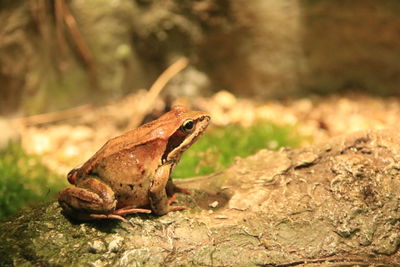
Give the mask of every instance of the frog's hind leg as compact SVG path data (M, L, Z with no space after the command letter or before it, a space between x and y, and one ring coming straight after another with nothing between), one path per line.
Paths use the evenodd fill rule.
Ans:
M113 191L107 184L95 178L87 178L77 183L75 187L70 187L63 190L59 193L58 201L65 214L73 218L81 220L106 219L112 219L125 220L120 216L114 213L117 202Z

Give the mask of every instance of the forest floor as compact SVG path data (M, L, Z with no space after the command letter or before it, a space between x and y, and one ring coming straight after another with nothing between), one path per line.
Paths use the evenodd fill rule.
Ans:
M177 103L189 105L194 109L200 109L209 112L212 118L212 127L224 126L230 124L239 124L245 127L256 124L261 121L267 121L282 125L295 125L299 133L310 138L305 139L302 146L306 146L312 142L322 142L331 137L343 134L362 130L373 129L394 128L400 120L400 99L376 97L356 93L343 95L319 96L281 101L263 101L251 99L239 98L225 91L220 91L209 98L179 99ZM86 160L108 140L132 128L131 122L143 97L144 91L128 96L110 105L101 107L85 106L66 111L50 114L38 115L18 120L17 126L21 136L21 142L24 150L30 153L42 155L44 163L53 171L63 175ZM167 104L160 99L154 102L152 113L145 117L145 121L154 119L167 110L173 103Z

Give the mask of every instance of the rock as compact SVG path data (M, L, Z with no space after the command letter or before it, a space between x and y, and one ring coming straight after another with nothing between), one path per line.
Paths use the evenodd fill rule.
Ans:
M219 204L218 201L215 201L211 203L210 202L209 207L214 208L216 208L218 205Z
M106 251L106 248L104 244L101 240L93 240L95 241L88 242L89 248L89 252L94 253L101 253Z
M107 237L108 245L107 247L109 252L113 252L115 253L119 251L123 243L124 239L120 236L116 235L117 236L111 236Z
M362 132L340 137L309 148L274 152L263 150L248 158L239 160L232 166L223 172L199 179L181 180L178 184L191 190L193 195L178 196L179 203L189 207L188 211L172 212L164 216L144 215L127 216L129 223L110 221L101 221L86 223L71 222L63 216L57 203L51 203L0 222L0 256L3 265L57 265L124 266L128 265L159 266L230 266L234 265L249 266L259 265L266 266L318 266L323 265L336 266L373 265L394 266L400 264L400 224L398 208L400 204L400 135L396 130ZM211 214L209 203L218 203Z

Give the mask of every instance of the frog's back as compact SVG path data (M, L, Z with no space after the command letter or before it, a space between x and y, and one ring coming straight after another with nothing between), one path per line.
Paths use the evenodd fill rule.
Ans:
M149 175L148 170L155 170L161 163L162 154L166 147L166 143L159 139L155 139L143 145L139 145L128 149L122 149L115 153L110 154L106 157L102 157L99 161L94 164L90 172L104 178L105 177L110 180L112 179L129 183L133 179L138 179L140 177Z
M158 151L157 147L165 149L168 140L168 136L180 126L171 125L171 121L163 120L161 116L160 119L153 121L143 125L138 128L131 130L124 134L111 139L104 144L102 148L98 151L86 162L77 170L77 177L83 177L93 172L100 165L104 165L105 162L112 161L120 155L129 151L130 155L139 154L135 156L137 158L154 157L150 155L152 151ZM135 149L139 147L145 147L146 149Z

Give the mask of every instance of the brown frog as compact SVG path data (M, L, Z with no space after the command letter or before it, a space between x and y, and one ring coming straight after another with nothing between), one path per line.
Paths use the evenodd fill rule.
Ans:
M178 162L184 151L188 149L203 133L209 124L210 117L207 113L189 110L182 106L175 106L172 110L166 113L156 120L143 125L122 135L109 140L104 146L79 168L71 170L68 174L68 181L76 186L64 189L59 194L58 201L65 214L76 219L85 220L109 218L125 221L124 215L140 212L148 213L153 212L158 215L162 215L172 211L185 209L184 206L170 206L175 192L185 192L173 184L170 175L174 167Z

